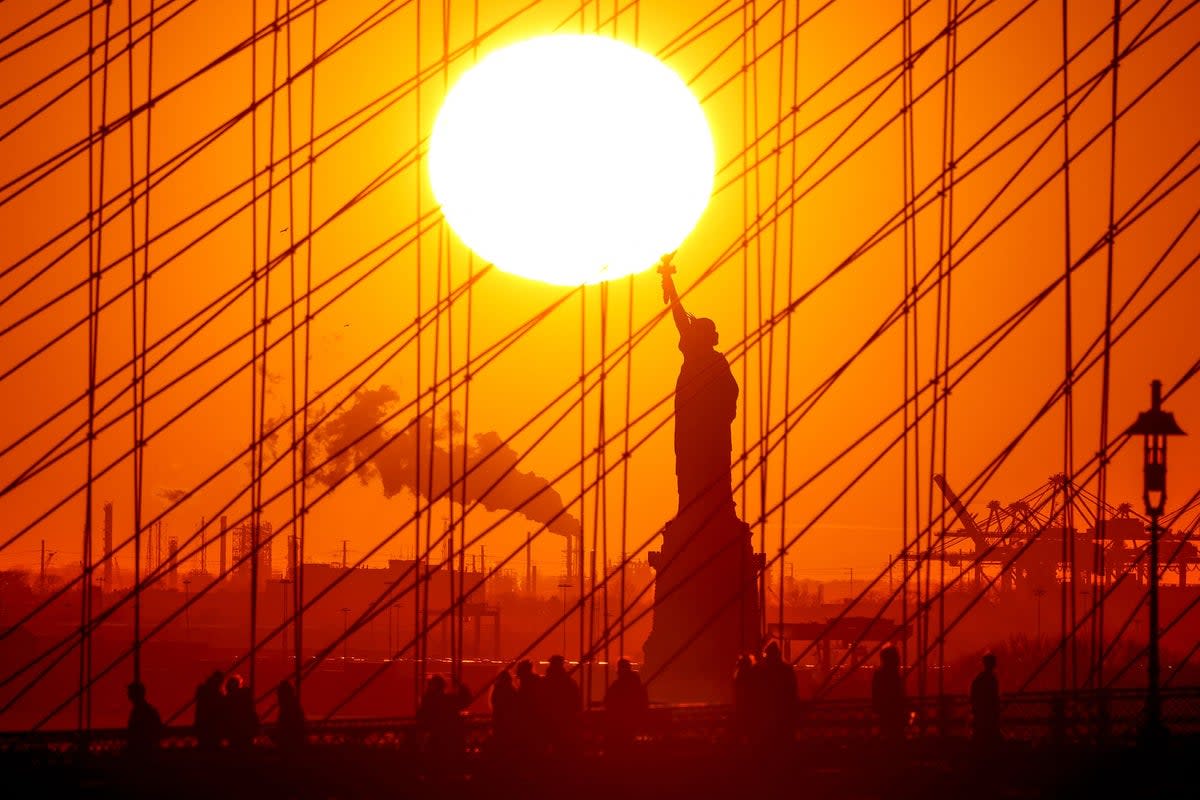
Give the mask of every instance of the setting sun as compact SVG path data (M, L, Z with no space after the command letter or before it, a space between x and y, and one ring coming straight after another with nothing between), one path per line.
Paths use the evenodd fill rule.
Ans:
M599 36L557 35L528 40L492 53L464 75L450 91L436 121L430 146L429 167L433 190L451 227L474 252L507 272L555 284L576 285L619 277L650 267L663 254L675 250L693 228L708 202L713 186L714 152L708 125L698 101L677 74L654 57L621 42Z

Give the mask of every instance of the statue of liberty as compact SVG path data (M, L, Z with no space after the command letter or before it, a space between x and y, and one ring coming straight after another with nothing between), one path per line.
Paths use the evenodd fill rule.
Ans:
M675 390L674 443L678 497L678 513L663 529L663 549L650 557L656 572L653 629L645 644L645 676L653 678L652 695L657 699L676 701L727 701L731 699L731 676L737 657L760 645L758 598L755 563L748 526L738 518L733 499L731 476L732 424L736 417L739 388L726 357L716 349L719 339L714 321L695 317L684 310L672 278L668 257L660 264L664 301L670 305L683 358Z

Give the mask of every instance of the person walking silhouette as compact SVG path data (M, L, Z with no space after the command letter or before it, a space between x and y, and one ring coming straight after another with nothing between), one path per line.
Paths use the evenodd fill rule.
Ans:
M1001 740L1000 721L1000 698L998 678L995 672L997 661L995 654L987 653L982 658L982 671L973 679L970 689L970 700L972 712L972 729L974 742L984 744L993 744Z
M900 665L899 653L893 645L887 645L880 653L880 665L872 679L872 704L878 718L881 738L887 742L896 743L904 740L908 711Z

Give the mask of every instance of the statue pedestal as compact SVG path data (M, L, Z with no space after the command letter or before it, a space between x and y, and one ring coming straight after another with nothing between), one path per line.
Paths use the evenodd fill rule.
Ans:
M756 568L761 559L752 552L750 527L738 518L732 500L728 498L681 512L664 528L662 552L652 554L651 565L656 571L653 626L644 646L643 678L651 679L650 697L659 702L732 702L732 674L739 654L757 650L761 642Z

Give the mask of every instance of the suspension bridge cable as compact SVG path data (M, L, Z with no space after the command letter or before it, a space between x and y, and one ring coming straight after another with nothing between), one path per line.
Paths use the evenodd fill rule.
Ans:
M555 626L551 625L553 626L548 627L547 630L553 630L551 629ZM368 681L373 680L373 677L372 679L368 679Z
M127 36L124 47L105 54L100 66L85 64L86 74L90 74L95 70L104 68L124 54L127 58L133 51L134 45L146 38L148 33L134 39L133 32L134 28L150 19L149 11L136 19L130 14L127 22L124 26L112 31L110 36L101 44L92 43L87 51L63 63L48 73L39 76L13 94L7 96L0 104L0 111L30 93L42 87L81 61L86 62L90 54L103 45L107 49L110 40L119 39L123 33ZM49 107L75 90L81 88L87 79L86 75L54 96L50 102L44 104L43 108ZM34 39L24 44L15 50L0 56L0 63L34 45L39 43L45 39ZM178 0L162 0L161 4L156 0L156 11L163 11ZM173 14L168 19L194 5L197 0L186 0L185 4ZM85 15L90 15L93 11L81 12L71 22L77 21ZM59 32L62 28L47 33Z
M1092 609L1085 611L1085 618L1075 621L1074 625L1028 674L1017 690L1018 694L1027 690L1047 666L1062 652L1073 645L1075 635L1089 623ZM1105 586L1102 595L1102 601L1106 601L1120 589L1126 579L1135 574L1148 554L1148 546L1143 546L1119 577ZM1178 546L1168 561L1174 560L1182 551L1183 546L1189 542L1196 531L1194 526L1182 535ZM1129 619L1133 618L1140 607L1140 604L1130 612Z
M1070 137L1068 99L1070 87L1068 54L1069 50L1068 0L1061 0L1060 15L1061 23L1062 83L1062 118L1064 210L1064 326L1063 475L1074 474L1074 441L1073 308L1074 304L1071 274L1071 241L1072 223L1070 156ZM1069 635L1071 640L1060 667L1060 691L1077 690L1077 657L1073 633L1077 616L1075 582L1076 578L1072 483L1067 479L1063 485L1063 502L1064 506L1062 563L1064 572L1060 592L1060 637L1065 646Z
M1033 545L1041 531L1037 531L1026 540L1006 561L999 574L990 578L982 590L968 602L946 629L947 635L983 597L988 589ZM1092 456L1084 466L1080 468L1080 473L1095 465L1093 476L1098 477L1101 463L1110 458L1109 451L1118 452L1130 438L1123 432L1106 445L1105 449ZM1060 395L1064 385L1060 384L1054 395L1039 411L1031 422L1027 424L1021 433L1022 437L1052 406L1056 396ZM1076 372L1080 377L1101 361L1102 357L1098 355L1087 367ZM1176 390L1191 377L1191 372L1176 383L1172 390ZM960 578L953 578L941 591L948 591ZM873 654L874 650L865 654L858 664L862 663ZM1122 331L1118 339L1130 330L1135 323L1131 323L1127 328ZM1188 264L1189 268L1200 260L1200 254ZM833 682L834 685L844 679L844 672L842 677ZM1074 480L1074 476L1067 476L1067 480ZM988 552L994 549L996 544L988 548ZM1011 452L1011 448L1006 448L1004 453ZM1164 397L1170 397L1168 392ZM1049 503L1048 499L1043 503Z
M36 24L49 18L72 0L59 0L54 6L39 10L25 21L0 37L0 45L28 30ZM90 14L92 10L90 7L88 11L79 12L67 22L74 22ZM48 32L43 32L42 36L51 35L59 29L57 28Z

